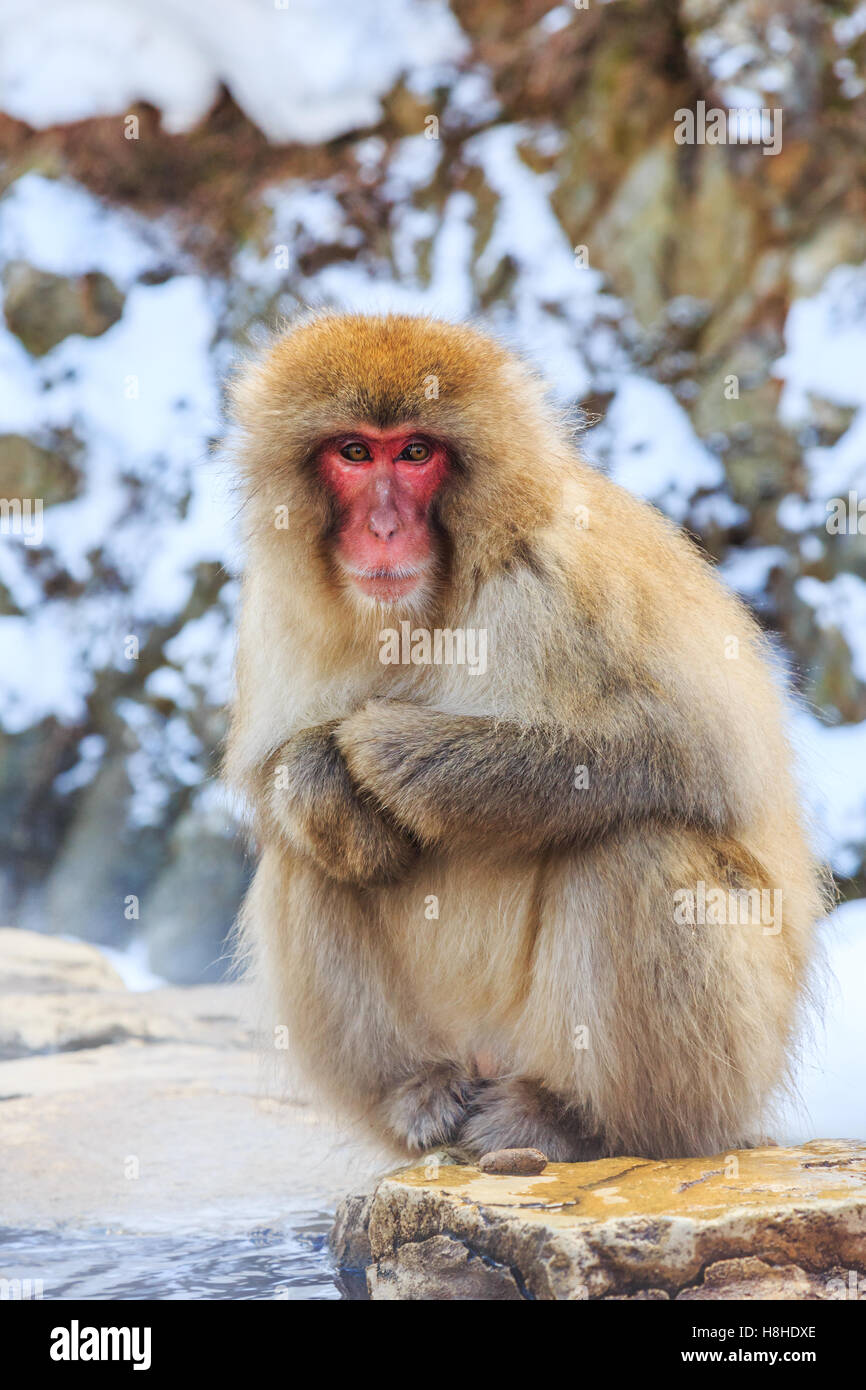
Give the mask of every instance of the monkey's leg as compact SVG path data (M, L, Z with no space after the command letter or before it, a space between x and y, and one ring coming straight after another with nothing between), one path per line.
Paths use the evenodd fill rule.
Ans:
M411 1153L417 1153L449 1143L461 1143L463 1128L469 1108L481 1084L460 1064L448 1061L434 1061L397 1085L386 1094L379 1108L383 1125L391 1138Z
M647 827L622 832L551 869L533 958L530 994L514 1043L518 1065L576 1106L586 1106L603 1138L605 1154L662 1157L709 1155L758 1140L765 1129L766 1108L784 1079L804 969L803 944L810 905L785 881L785 921L731 920L730 892L751 895L752 904L781 886L782 871L768 855L763 862L746 845L693 832ZM683 892L723 904L729 919L684 921Z
M460 1131L460 1144L475 1159L490 1151L505 1148L537 1148L552 1162L588 1160L600 1156L602 1149L601 1137L592 1133L592 1124L585 1110L567 1102L536 1081L525 1078L507 1078L483 1083Z
M359 889L331 878L310 861L289 855L270 845L262 858L241 917L241 953L247 956L259 989L265 1034L289 1035L290 1058L299 1062L319 1092L356 1117L366 1128L404 1153L416 1153L454 1140L474 1090L475 1079L468 1069L445 1055L443 1046L425 1020L414 991L407 989L380 910L380 894L388 890Z

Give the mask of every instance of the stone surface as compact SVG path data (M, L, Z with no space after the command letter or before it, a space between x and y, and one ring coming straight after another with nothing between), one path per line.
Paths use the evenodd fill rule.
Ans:
M62 277L14 260L8 264L4 273L4 311L8 326L32 354L42 356L73 333L93 338L100 335L120 319L125 299L107 275L96 271L72 278Z
M244 1001L244 990L238 985L159 989L135 994L125 989L103 990L81 997L80 993L13 994L4 998L0 1020L0 1058L7 1059L37 1054L78 1050L125 1042L180 1042L219 1047L252 1046L251 1030L240 1022L238 1015Z
M519 1175L533 1175L543 1172L548 1161L545 1155L539 1150L530 1148L513 1148L492 1151L483 1155L477 1165L483 1173L490 1174Z
M46 506L71 500L78 493L79 475L69 461L59 453L40 447L27 437L16 434L2 434L0 438L0 497L41 499Z
M385 1167L384 1155L347 1142L335 1126L301 1095L278 1093L245 1021L245 990L239 985L222 985L129 992L95 948L16 930L0 931L0 1075L0 1226L31 1231L60 1225L71 1230L109 1229L115 1233L230 1234L295 1225L301 1216L332 1210L348 1181L368 1185Z
M339 1244L333 1246L337 1260L366 1258L363 1227L367 1223L369 1246L366 1289L370 1299L408 1300L521 1298L545 1300L670 1299L761 1299L806 1300L852 1297L851 1289L866 1291L866 1142L821 1140L791 1149L770 1147L703 1159L658 1161L624 1158L577 1164L550 1164L540 1176L483 1175L477 1167L430 1164L404 1169L382 1180L369 1201L345 1203L338 1216Z
M365 1270L372 1260L369 1239L369 1219L373 1198L373 1193L356 1193L344 1198L338 1209L329 1239L330 1250L339 1269L355 1272Z
M0 995L110 990L122 989L123 983L118 973L98 950L86 943L66 941L54 936L10 928L0 928ZM8 999L3 1001L4 1019L8 1007L14 1007ZM34 1009L40 1007L35 1003L30 1006Z
M848 1271L838 1268L812 1274L796 1265L771 1265L753 1256L737 1259L720 1261L705 1268L703 1284L682 1290L678 1295L679 1300L762 1299L781 1301L802 1301L845 1297L852 1286Z
M476 1255L465 1244L446 1235L439 1235L395 1248L392 1258L384 1257L368 1271L368 1285L371 1298L377 1301L404 1301L519 1300L524 1297L513 1274L507 1267Z

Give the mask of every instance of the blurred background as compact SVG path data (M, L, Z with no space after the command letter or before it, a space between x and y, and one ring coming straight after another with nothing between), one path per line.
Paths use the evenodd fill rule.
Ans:
M864 1133L866 736L866 4L792 0L520 0L152 0L144 9L109 0L3 0L0 4L0 498L0 921L103 945L133 986L218 980L226 970L224 942L251 870L216 776L230 680L238 565L236 503L217 450L225 373L281 315L312 304L476 318L528 355L551 380L561 401L587 411L586 453L618 481L654 502L696 535L777 642L798 699L790 718L806 792L844 901L826 932L836 975L819 1084L805 1083L816 1132ZM767 156L759 143L678 143L676 112L697 106L781 110L781 150Z

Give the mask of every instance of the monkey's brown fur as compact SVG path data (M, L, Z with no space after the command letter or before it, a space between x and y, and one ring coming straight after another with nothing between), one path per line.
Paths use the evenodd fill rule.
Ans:
M250 801L262 857L241 918L242 945L267 996L265 1023L289 1026L295 1050L329 1096L406 1151L457 1141L471 1151L535 1144L554 1159L623 1153L658 1156L710 1153L757 1140L785 1075L810 964L812 928L823 909L820 878L803 832L776 691L759 630L685 537L655 511L582 462L534 375L500 346L472 329L413 318L319 315L294 328L239 379L234 395L241 467L247 481L249 541L228 774ZM442 544L439 580L420 613L356 603L329 559L336 518L314 469L320 441L363 424L410 424L448 441L453 473L435 513ZM487 673L451 666L382 666L377 633L404 617L426 627L488 629ZM767 935L760 925L677 924L674 893L698 886L782 890L783 929ZM277 507L287 507L287 529L274 524ZM588 769L588 787L574 786L578 767ZM438 919L424 914L435 894Z

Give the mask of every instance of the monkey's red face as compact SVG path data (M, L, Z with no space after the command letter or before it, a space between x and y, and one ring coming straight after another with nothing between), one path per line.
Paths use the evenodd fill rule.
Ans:
M411 594L432 573L437 557L437 548L431 528L430 511L434 499L448 472L447 452L441 441L405 427L381 431L366 425L361 429L327 442L318 454L322 481L336 499L342 520L336 538L336 556L345 574L363 595L384 601L393 601Z

